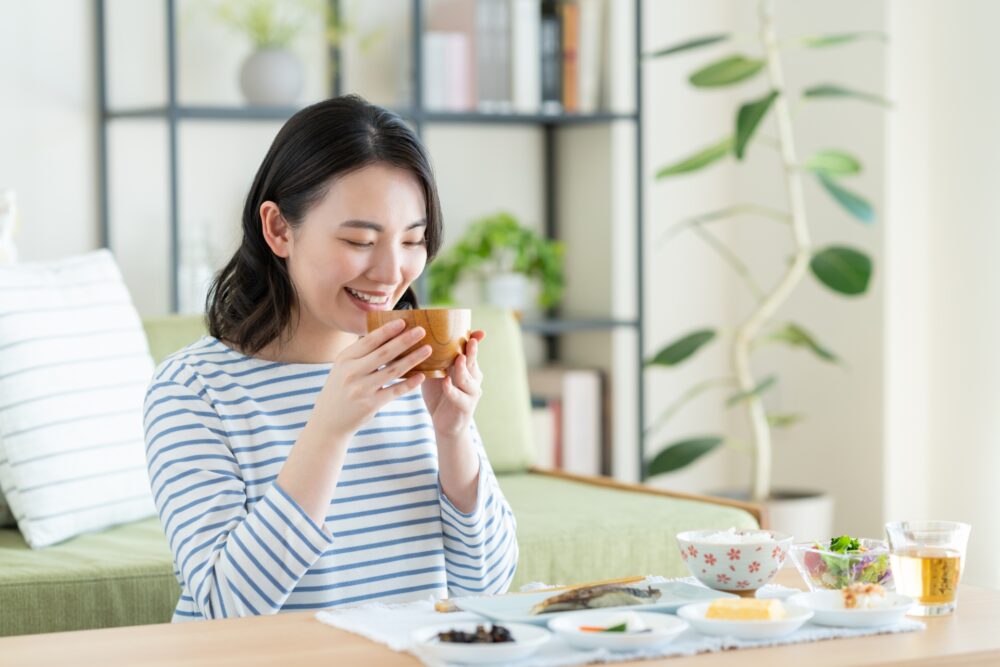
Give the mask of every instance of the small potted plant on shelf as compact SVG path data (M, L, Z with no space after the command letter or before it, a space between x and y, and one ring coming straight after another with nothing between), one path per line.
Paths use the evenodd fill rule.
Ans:
M554 307L560 300L564 284L562 259L564 246L559 242L546 239L533 230L523 226L509 213L499 213L474 222L459 241L431 264L429 274L430 300L435 303L448 304L453 302L452 290L461 279L471 274L481 281L485 301L491 305L522 311L529 306L529 289L533 279L539 285L537 304L544 308Z
M790 515L795 505L822 508L819 515L804 519L803 532L831 522L833 501L809 498L779 503L785 494L771 486L772 429L792 427L801 417L768 409L764 400L779 380L775 374L755 375L750 355L764 345L779 344L811 352L820 362L839 363L839 358L817 339L806 325L778 318L780 309L808 275L837 295L850 298L865 294L873 271L873 262L863 250L838 244L816 247L810 238L804 180L812 178L848 215L866 226L875 223L874 208L861 196L842 184L842 179L861 172L861 161L843 150L827 149L802 157L795 146L792 104L840 99L887 106L881 97L837 84L817 83L800 91L789 88L783 78L783 54L775 33L772 0L760 0L760 42L754 55L734 54L708 63L691 74L688 81L697 88L710 90L757 80L762 82L758 96L745 102L737 109L732 127L715 144L657 170L657 179L673 178L695 172L729 157L742 161L752 143L763 142L777 151L782 161L774 174L787 194L787 209L782 210L752 202L734 204L675 223L668 236L681 232L694 233L736 271L753 297L753 304L728 337L731 374L698 382L666 407L646 432L659 431L685 404L706 392L723 390L724 405L743 411L750 438L751 466L750 499L768 504L773 524L780 529L799 534ZM753 268L707 229L707 225L749 214L770 219L788 231L788 261L782 265L780 277L771 285L760 285L753 275ZM709 434L683 438L665 445L647 465L648 476L674 472L724 444L741 445L731 434ZM722 335L713 327L699 327L666 344L648 362L651 367L667 368L677 366ZM883 34L867 32L812 36L796 40L797 46L815 50L870 39L884 40ZM650 57L661 57L728 42L733 35L718 34L699 37L653 53ZM758 131L768 117L774 120L777 137L769 137Z
M242 65L239 79L241 90L249 104L259 106L292 106L298 101L303 89L304 75L302 62L291 49L291 43L311 24L324 21L326 41L331 45L339 44L341 39L352 31L353 27L343 13L335 14L324 0L217 0L212 7L217 19L248 38L253 45L253 49ZM363 36L360 48L365 49L380 35L376 31Z

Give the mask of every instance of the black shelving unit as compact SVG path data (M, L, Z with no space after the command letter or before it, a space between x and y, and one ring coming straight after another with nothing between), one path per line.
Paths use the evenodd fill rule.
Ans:
M634 113L546 114L453 112L423 109L423 33L424 0L411 0L411 62L412 106L393 110L410 121L418 134L423 135L425 126L439 124L518 125L539 127L544 131L545 229L549 238L559 238L556 183L558 163L556 152L559 128L626 121L634 124L636 143L636 247L635 251L636 319L611 319L560 317L557 311L544 319L522 321L522 330L545 337L548 358L557 359L559 337L576 333L632 329L636 332L638 472L639 480L645 479L645 452L644 439L645 411L644 366L643 214L642 91L641 0L633 0L635 17L636 91ZM109 206L108 124L116 120L135 119L161 119L167 122L170 262L170 301L172 312L179 310L179 268L180 252L178 127L187 120L231 122L285 121L299 108L222 106L183 106L178 101L176 0L164 0L166 35L166 101L164 105L118 109L110 109L107 92L106 0L94 0L98 117L98 196L101 244L111 248L111 226ZM330 89L333 95L341 94L339 48L331 47L329 56L334 65ZM332 12L339 13L339 0L328 0Z

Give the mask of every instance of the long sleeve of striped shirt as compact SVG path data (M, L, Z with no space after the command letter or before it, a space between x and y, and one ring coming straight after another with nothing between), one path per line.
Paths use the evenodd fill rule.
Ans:
M505 593L513 577L518 560L515 517L502 495L474 424L471 428L474 443L479 453L480 463L476 505L470 513L463 513L441 492L441 516L449 591L454 596Z
M473 440L481 459L476 504L469 514L458 511L440 489L433 426L419 390L398 398L383 409L351 439L335 493L322 526L312 521L275 479L302 430L330 370L330 364L280 364L242 355L212 338L205 338L171 357L159 367L147 392L144 416L147 462L153 496L172 554L181 594L174 621L276 613L280 611L318 609L369 601L402 602L433 596L502 592L510 583L518 558L514 519L473 426Z
M155 382L148 392L146 406L147 457L155 503L186 592L202 618L214 618L276 613L305 574L334 540L324 527L317 526L276 481L249 510L247 492L239 463L225 441L226 431L218 414L190 387L174 382Z

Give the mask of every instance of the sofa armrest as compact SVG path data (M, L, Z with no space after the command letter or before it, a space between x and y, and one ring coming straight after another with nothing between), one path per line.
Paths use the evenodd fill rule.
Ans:
M548 470L533 468L529 472L536 474L626 491L658 495L731 507L744 510L755 518L760 528L769 528L769 523L766 509L763 505L731 499L713 496L683 493L636 484L621 482L608 477L580 475L558 470Z

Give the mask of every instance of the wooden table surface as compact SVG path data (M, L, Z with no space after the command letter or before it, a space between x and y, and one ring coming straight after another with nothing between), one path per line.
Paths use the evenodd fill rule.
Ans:
M30 667L38 665L56 665L60 667L151 666L266 666L297 667L315 666L414 667L422 663L406 653L398 653L363 638L319 623L309 611L275 616L128 627L0 638L0 667ZM1000 592L964 585L960 591L958 612L950 616L926 619L926 631L850 639L842 639L658 660L616 664L681 667L713 667L719 665L787 665L793 667L840 667L882 665L904 666L1000 665ZM802 586L795 571L785 570L778 574L778 582L792 586Z

